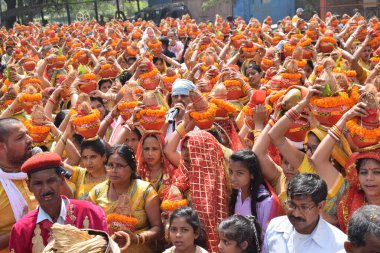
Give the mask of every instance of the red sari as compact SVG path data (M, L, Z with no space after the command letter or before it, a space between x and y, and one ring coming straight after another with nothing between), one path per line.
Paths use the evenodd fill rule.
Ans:
M208 249L211 252L217 252L219 241L217 227L223 219L228 217L228 196L226 177L224 169L224 158L222 150L217 140L212 135L205 131L192 131L186 135L181 144L181 148L187 140L187 147L185 147L189 155L190 161L190 165L185 165L182 154L179 167L174 176L173 181L173 185L177 186L182 193L188 192L188 196L191 201L192 207L197 213L206 232Z
M168 160L164 154L163 150L165 143L165 139L161 134L155 133L148 133L142 137L138 146L136 157L137 163L137 171L142 180L152 183L159 195L161 202L165 198L171 185L172 178L176 169L176 167ZM143 146L144 140L148 137L153 137L158 139L160 145L162 161L161 160L162 168L162 175L156 182L152 182L152 179L149 167L145 161L142 153L143 149L142 144Z
M380 161L380 150L375 150L377 151L358 153L353 153L348 160L346 164L346 176L350 184L349 189L345 193L339 202L338 207L338 215L339 227L343 232L347 233L347 226L352 214L366 203L365 197L365 193L360 188L360 187L356 165L356 161L359 159L372 159Z

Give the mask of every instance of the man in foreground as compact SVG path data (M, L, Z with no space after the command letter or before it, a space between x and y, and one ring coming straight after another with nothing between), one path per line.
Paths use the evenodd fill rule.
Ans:
M107 222L103 210L99 207L87 201L73 200L59 194L61 186L64 184L64 172L60 156L54 153L39 153L30 158L22 165L21 170L28 175L28 188L35 196L39 204L39 208L31 212L26 215L13 226L10 239L9 248L10 252L20 253L35 252L42 252L50 239L50 229L53 223L66 224L70 224L78 228L87 228L99 230L107 232Z
M320 215L324 205L327 194L327 184L317 175L308 173L304 173L296 176L290 181L287 190L288 199L286 202L286 216L274 218L269 224L266 232L263 252L290 253L296 252L311 253L327 252L331 253L344 252L344 247L343 245L347 238L345 234L337 228L325 221Z

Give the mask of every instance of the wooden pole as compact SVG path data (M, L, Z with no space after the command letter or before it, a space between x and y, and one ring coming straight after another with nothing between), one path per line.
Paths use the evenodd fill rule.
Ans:
M326 10L326 0L320 0L320 9L321 19L324 20L325 20Z

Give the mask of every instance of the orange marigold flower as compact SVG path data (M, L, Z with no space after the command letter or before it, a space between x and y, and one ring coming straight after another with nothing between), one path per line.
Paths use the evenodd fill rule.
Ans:
M320 41L321 42L328 42L334 44L338 43L337 42L335 38L328 36L323 36Z
M187 199L184 199L175 201L164 200L161 205L161 209L164 211L173 211L179 207L188 206L189 202Z
M313 96L310 101L310 103L316 106L324 108L329 108L336 107L344 105L348 105L348 106L352 105L352 101L351 99L346 92L339 92L339 96L325 97Z
M190 112L190 116L194 119L197 120L212 119L216 114L217 106L215 104L211 103L206 111L196 111Z
M19 102L23 103L24 102L29 102L40 101L42 99L42 95L41 93L37 93L35 94L21 94L18 98Z
M46 133L50 131L50 127L48 126L39 126L33 125L31 121L29 120L27 120L23 122L23 123L29 132L29 133L33 134L34 133L38 134L42 134Z
M228 112L231 113L236 112L236 107L234 106L230 103L229 102L222 99L215 98L211 98L210 101L210 102L214 104L220 108L224 109Z
M226 80L223 82L226 87L237 86L241 86L241 85L240 81L236 80Z
M358 124L359 119L357 118L356 118L349 120L346 124L347 128L351 134L352 135L356 135L366 139L380 139L380 126L379 126L376 128L372 129L368 129Z
M88 124L92 122L96 122L99 118L100 117L100 113L98 110L94 109L90 114L83 116L78 115L74 115L72 118L72 124L77 125L79 125Z
M302 75L301 73L282 73L280 74L283 78L290 79L299 79L303 76Z
M132 102L120 102L117 107L118 109L122 111L123 110L129 108L135 108L138 104L138 102L134 101Z
M154 68L154 69L146 73L141 74L140 73L139 78L144 78L142 79L149 78L150 78L159 73L158 69L156 68Z

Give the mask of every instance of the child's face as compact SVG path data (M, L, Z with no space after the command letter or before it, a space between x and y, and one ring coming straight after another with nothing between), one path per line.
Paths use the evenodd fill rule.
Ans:
M189 223L187 223L186 219L181 217L182 218L174 218L171 223L169 230L169 236L170 240L172 243L176 248L176 252L189 252L190 249L195 247L194 241L198 238L198 234L194 232L193 228L192 227Z
M242 247L238 246L236 241L230 240L224 235L224 233L219 232L219 235L220 241L218 245L219 251L219 253L243 253L244 251L244 249ZM246 243L245 241L244 243Z
M234 161L230 160L229 163L229 168L230 178L231 184L234 189L240 189L244 190L244 189L249 187L251 178L251 175L249 171L244 165L242 162L238 161Z

